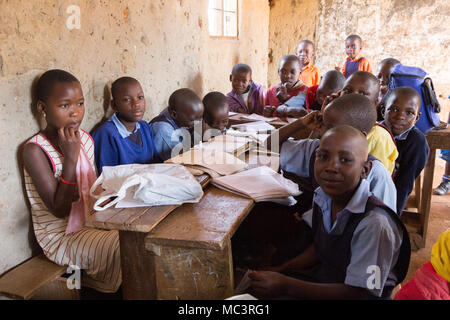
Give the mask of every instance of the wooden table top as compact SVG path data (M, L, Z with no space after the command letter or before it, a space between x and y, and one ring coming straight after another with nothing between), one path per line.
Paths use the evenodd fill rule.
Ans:
M450 127L447 128L442 130L431 130L425 134L428 143L430 148L433 149L450 149Z
M166 245L209 249L216 250L224 249L227 240L229 240L254 205L254 200L227 192L210 185L205 191L205 194L199 203L191 204L185 204L175 210L153 229L147 236L145 241L147 250L152 250L154 245Z
M164 206L153 206L117 209L112 207L103 211L98 212L94 211L86 220L86 226L88 226L102 229L131 231L144 232L148 232L152 229L170 213L180 205L166 205ZM196 177L204 189L211 179L208 174L206 174Z
M234 115L229 117L229 123L230 127L232 125L246 123L257 121L255 120L242 119L242 117L248 116L248 114L238 113ZM270 124L277 128L281 127L287 124L296 120L295 118L281 118L281 119L268 122Z

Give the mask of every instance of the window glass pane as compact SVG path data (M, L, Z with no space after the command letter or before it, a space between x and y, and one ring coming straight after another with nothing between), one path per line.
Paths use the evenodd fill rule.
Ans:
M224 36L235 37L237 36L237 28L236 13L234 12L224 12Z
M237 8L237 0L223 0L224 2L224 11L231 11L236 12Z
M221 36L222 34L222 11L220 10L214 9L210 9L208 10L208 14L209 34L212 36Z
M222 0L209 0L209 9L222 9Z

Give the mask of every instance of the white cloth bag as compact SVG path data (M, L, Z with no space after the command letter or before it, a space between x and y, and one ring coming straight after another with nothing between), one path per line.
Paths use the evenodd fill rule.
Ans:
M90 190L91 196L97 199L93 209L100 211L104 210L114 205L118 208L146 206L171 205L180 205L183 203L194 203L199 202L203 195L203 190L200 184L186 168L177 164L127 164L129 165L108 166L104 166L101 174L92 186ZM116 197L115 199L104 206L100 206L100 204L112 197ZM104 189L100 194L95 190Z

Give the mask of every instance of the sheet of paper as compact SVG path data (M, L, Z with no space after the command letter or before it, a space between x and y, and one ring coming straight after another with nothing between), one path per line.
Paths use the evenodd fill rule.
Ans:
M280 119L276 117L264 117L264 116L253 113L254 114L247 115L243 115L239 118L247 120L262 121L269 122L274 121Z
M245 131L249 131L258 132L275 130L275 127L271 125L264 121L255 121L255 122L233 125L232 127L233 129L237 129Z
M238 113L230 111L229 111L228 115L231 116L235 115Z

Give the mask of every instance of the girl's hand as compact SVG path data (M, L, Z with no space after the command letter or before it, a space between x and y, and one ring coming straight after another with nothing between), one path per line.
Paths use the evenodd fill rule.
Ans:
M80 150L81 144L80 136L79 131L73 128L69 128L65 127L63 128L59 128L58 130L59 146L64 156L65 160L73 161L75 163L77 162Z
M277 115L280 117L287 117L288 115L288 109L286 105L281 105L276 108Z
M292 108L288 111L287 116L289 117L296 118L300 118L308 114L307 110L305 108L301 107L302 108Z
M249 278L251 279L251 286L256 295L263 297L276 297L282 296L284 291L285 285L285 281L286 277L278 272L266 271L254 271L249 274Z

